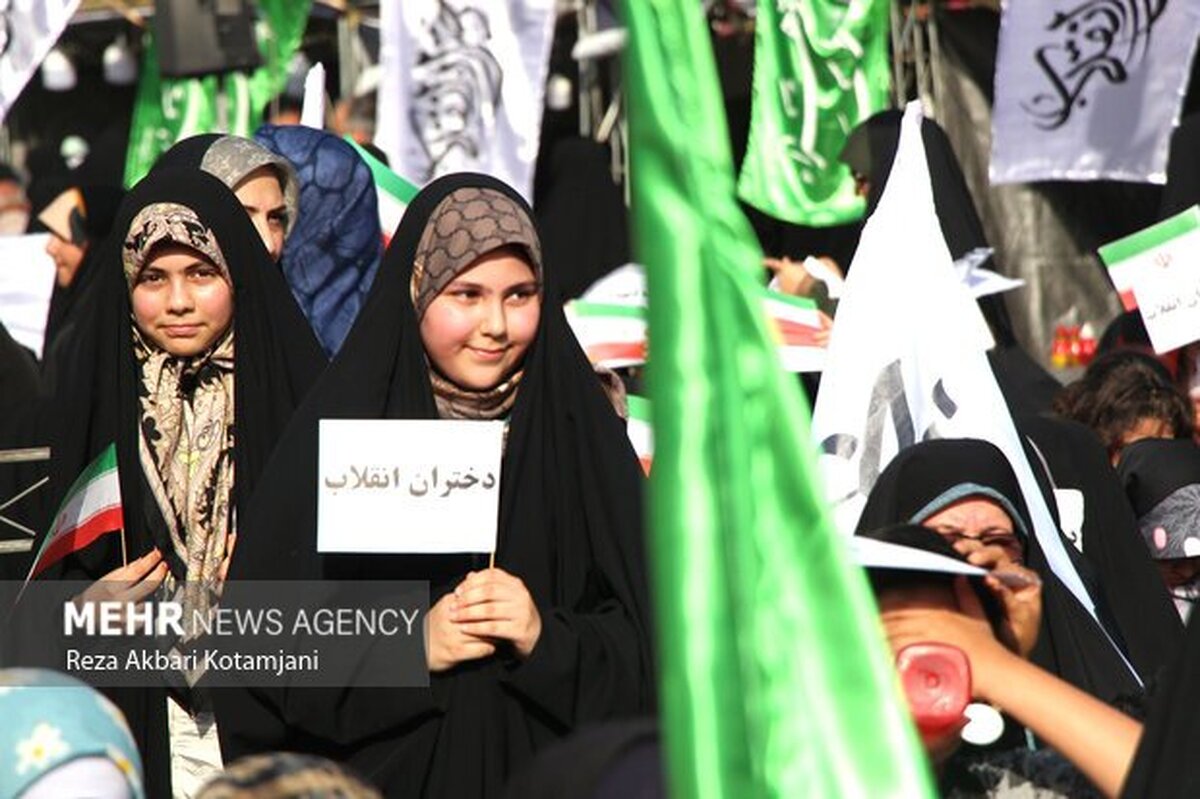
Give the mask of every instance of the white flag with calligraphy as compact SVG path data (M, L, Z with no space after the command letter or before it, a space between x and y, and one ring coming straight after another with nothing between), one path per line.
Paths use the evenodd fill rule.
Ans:
M62 33L71 17L80 4L80 0L11 0L0 3L0 123L5 118L27 83Z
M1164 184L1171 131L1178 121L1200 29L1200 5L1193 0L1005 0L1002 9L995 76L990 177L992 183L1062 180L1084 181L1107 179Z
M388 154L394 170L422 184L446 173L465 170L488 173L508 183L531 200L533 172L538 150L543 102L555 16L555 0L406 0L381 3L381 78L375 143Z
M851 534L878 475L901 449L930 438L972 438L990 441L1004 452L1018 477L1039 544L1056 576L1095 618L1095 606L1072 563L1034 475L985 353L992 343L981 313L965 285L958 279L935 213L929 172L920 133L921 109L914 101L905 111L897 155L880 203L865 226L848 275L829 343L827 364L813 414L812 431L821 451L818 462L841 531Z

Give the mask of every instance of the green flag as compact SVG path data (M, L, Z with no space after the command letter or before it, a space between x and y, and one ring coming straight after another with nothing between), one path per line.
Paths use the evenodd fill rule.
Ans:
M160 74L157 46L151 34L143 58L126 159L125 184L130 187L145 175L159 156L179 140L202 133L223 132L249 137L260 123L262 107L286 86L288 63L301 42L312 0L259 0L260 13L266 22L265 35L258 43L264 64L249 76L239 72L191 78L165 78Z
M648 272L650 337L654 344L649 369L656 460L651 475L651 539L660 640L662 715L672 795L683 797L929 797L928 767L918 745L865 580L835 533L817 478L806 407L794 378L782 372L761 306L761 252L735 200L732 163L713 56L701 5L693 0L632 0L624 5L630 37L626 57L636 255Z
M758 0L752 112L749 139L738 187L741 198L769 215L794 223L815 226L840 224L860 217L865 206L855 194L851 171L837 159L851 129L888 104L888 0Z

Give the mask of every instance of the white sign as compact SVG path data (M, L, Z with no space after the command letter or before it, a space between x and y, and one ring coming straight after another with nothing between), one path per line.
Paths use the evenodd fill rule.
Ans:
M1165 353L1200 339L1200 208L1194 207L1150 227L1100 248L1100 255L1109 267L1109 272L1127 307L1132 304L1139 309L1155 351ZM1134 303L1127 302L1126 294L1133 294Z
M55 281L55 264L45 250L50 234L32 234L21 236L0 236L0 321L8 330L13 339L41 358L49 305Z
M318 551L328 553L483 553L495 551L504 422L445 420L322 420L319 427L318 519Z

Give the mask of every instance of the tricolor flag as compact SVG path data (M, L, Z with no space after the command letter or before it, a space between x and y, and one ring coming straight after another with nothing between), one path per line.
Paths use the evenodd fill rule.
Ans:
M379 219L386 248L408 204L419 190L419 187L403 178L353 140L349 135L344 138L353 146L371 170L377 191Z
M1134 287L1137 277L1149 270L1169 262L1176 252L1185 253L1190 263L1200 248L1200 207L1194 206L1178 214L1135 233L1100 247L1098 252L1108 269L1108 273L1126 312L1138 308Z
M57 512L50 529L35 557L27 579L31 579L53 564L72 553L84 549L102 535L119 531L123 528L122 508L115 445L110 444L80 475L71 486Z
M764 308L778 335L777 346L781 361L785 370L791 372L818 372L824 369L826 356L825 339L832 324L831 320L819 310L815 302L810 299L764 290L763 301Z
M627 401L629 415L627 421L627 434L645 473L649 476L653 460L654 448L654 441L651 420L651 405L648 399L634 395L627 395Z
M580 300L568 302L564 309L569 324L591 362L596 365L614 369L640 365L645 363L647 355L647 333L646 310L643 306L592 302Z
M614 370L646 363L648 348L647 338L646 307L639 298L628 303L575 300L567 303L564 310L569 324L591 362ZM823 370L825 362L824 338L833 323L817 307L814 301L762 289L763 310L771 323L782 367L789 372L818 372ZM629 274L622 276L628 283Z

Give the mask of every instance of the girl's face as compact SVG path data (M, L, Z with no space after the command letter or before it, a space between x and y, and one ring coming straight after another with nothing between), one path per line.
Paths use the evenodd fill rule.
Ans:
M219 268L194 250L174 244L157 249L138 275L131 294L131 300L136 324L145 337L167 353L179 357L191 357L207 351L229 328L233 314L233 291Z
M539 286L531 266L511 249L500 249L482 256L444 288L428 307L419 327L427 356L440 373L461 388L478 391L491 389L503 382L516 370L535 337L540 317Z
M282 254L288 218L288 212L279 178L273 167L263 166L252 171L236 185L235 194L250 218L272 260L278 262Z

